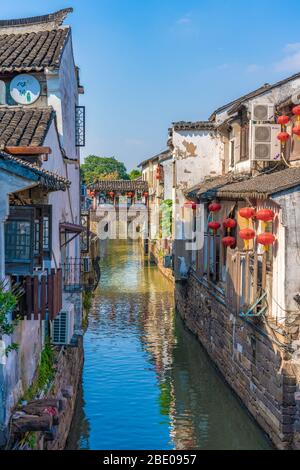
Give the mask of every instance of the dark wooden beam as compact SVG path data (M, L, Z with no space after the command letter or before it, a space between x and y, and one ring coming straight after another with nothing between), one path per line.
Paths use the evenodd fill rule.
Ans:
M8 153L12 154L13 155L40 155L45 154L47 155L52 153L52 151L50 147L36 146L6 146L4 150Z

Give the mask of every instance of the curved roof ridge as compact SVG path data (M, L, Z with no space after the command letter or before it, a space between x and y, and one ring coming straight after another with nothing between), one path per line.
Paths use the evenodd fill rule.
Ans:
M56 27L61 26L65 19L68 14L73 12L73 8L69 7L69 8L62 9L56 12L44 15L37 16L24 18L14 19L0 20L0 28L5 28L18 27L42 24L49 23L55 23Z

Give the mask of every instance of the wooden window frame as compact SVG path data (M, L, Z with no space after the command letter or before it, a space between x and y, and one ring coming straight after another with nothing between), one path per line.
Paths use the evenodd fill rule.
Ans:
M34 251L35 263L36 266L42 266L43 260L47 260L51 259L52 249L52 205L33 205L35 212L35 222L34 220L35 228L38 223L39 225L39 249ZM48 220L48 245L46 249L45 244L45 233L44 229L45 227L44 223L46 217ZM36 238L33 243L36 245ZM35 235L37 233L35 229Z
M19 276L32 274L34 267L34 224L35 212L33 207L27 206L10 206L10 212L7 220L5 224L5 266L6 274ZM8 252L13 250L12 246L15 246L15 254L17 254L18 247L17 242L19 236L17 234L9 233L9 228L11 224L20 224L25 223L30 224L30 231L28 235L30 240L26 246L29 247L29 256L26 258L21 258L8 256ZM9 237L14 236L15 242L10 243Z
M249 122L248 122L241 126L240 133L240 157L239 161L245 161L249 160Z
M230 164L230 168L234 168L236 162L235 161L235 148L236 140L234 136L233 138L231 138L229 142L230 142L229 156Z

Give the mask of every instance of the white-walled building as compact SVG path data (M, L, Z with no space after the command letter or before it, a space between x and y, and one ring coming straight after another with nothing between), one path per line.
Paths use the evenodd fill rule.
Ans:
M10 353L5 367L1 366L0 387L4 392L0 413L1 439L5 442L11 412L18 401L24 394L35 378L41 355L47 336L56 344L69 344L74 334L80 333L82 314L81 256L80 237L82 233L80 199L80 147L84 145L84 108L79 105L79 95L84 91L79 82L79 72L73 56L71 27L63 25L65 17L73 9L66 9L52 14L17 20L0 20L0 144L7 157L0 161L0 171L6 171L9 164L21 169L21 175L10 175L5 181L5 209L1 214L1 221L5 228L5 234L0 230L0 257L1 279L4 275L13 284L26 285L24 300L20 311L22 318L11 339L19 345L18 350ZM54 328L65 316L67 319L65 337L57 336ZM34 182L30 183L30 175L35 177ZM45 188L45 180L51 185ZM18 163L13 159L18 156Z

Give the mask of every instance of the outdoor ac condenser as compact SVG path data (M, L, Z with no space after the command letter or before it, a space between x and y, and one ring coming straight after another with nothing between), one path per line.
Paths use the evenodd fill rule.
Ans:
M51 329L52 343L59 345L65 345L70 344L72 338L74 333L74 318L75 314L73 305L69 304L68 308L64 308L52 323Z
M275 108L273 104L263 103L257 102L252 104L251 119L252 121L269 122L274 122L275 120Z
M280 158L281 146L280 142L277 138L277 136L281 130L281 126L276 124L258 124L252 122L251 129L251 157L253 161L278 161Z

